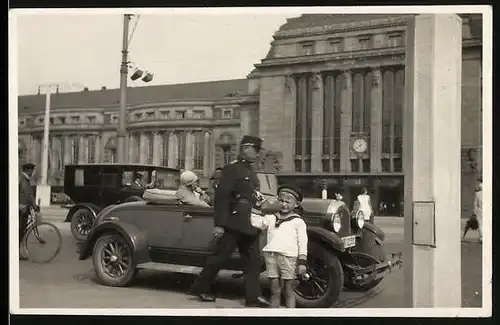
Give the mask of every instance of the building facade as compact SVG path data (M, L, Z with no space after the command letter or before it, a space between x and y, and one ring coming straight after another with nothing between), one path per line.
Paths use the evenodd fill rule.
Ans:
M340 191L350 205L363 186L370 190L375 208L382 208L379 214L399 215L403 193L403 141L405 32L408 15L305 15L289 19L274 35L269 52L245 80L136 88L130 89L135 96L128 107L129 161L159 164L196 170L206 176L216 167L234 158L237 142L242 134L254 134L264 138L266 148L280 153L280 178L299 184L308 196L319 197L323 187L331 193ZM60 182L62 166L70 162L114 161L116 157L117 101L119 94L115 89L98 92L53 95L56 99L51 120L51 153L50 158L51 180ZM470 213L475 179L481 172L481 113L482 109L481 94L481 15L463 15L462 89L462 202L464 215ZM19 97L20 146L35 161L40 161L40 146L43 129L43 95ZM86 97L95 96L93 103L69 97ZM57 96L69 96L57 106ZM78 104L78 108L64 107L64 103Z

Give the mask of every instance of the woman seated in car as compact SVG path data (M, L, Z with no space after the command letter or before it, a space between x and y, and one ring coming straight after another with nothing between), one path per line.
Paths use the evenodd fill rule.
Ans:
M198 183L198 177L194 172L190 171L184 171L180 176L180 184L179 188L176 193L177 199L183 204L197 206L209 207L210 206L207 202L208 198L204 192L199 188Z

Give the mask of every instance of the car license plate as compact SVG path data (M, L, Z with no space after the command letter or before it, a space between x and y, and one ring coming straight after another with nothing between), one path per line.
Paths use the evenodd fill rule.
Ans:
M342 237L343 245L344 243L344 248L348 248L353 247L356 245L356 236L348 236L346 237Z

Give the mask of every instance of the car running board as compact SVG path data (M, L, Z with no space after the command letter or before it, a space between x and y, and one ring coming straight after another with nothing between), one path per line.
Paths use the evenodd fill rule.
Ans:
M202 267L181 265L164 263L151 262L147 262L138 265L137 268L140 269L144 269L169 272L178 273L191 274L198 275L202 271ZM221 270L218 274L223 275L232 276L236 271L225 270Z

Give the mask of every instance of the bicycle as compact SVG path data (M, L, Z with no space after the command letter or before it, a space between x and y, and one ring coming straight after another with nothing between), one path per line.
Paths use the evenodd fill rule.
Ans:
M32 207L30 207L26 231L22 241L22 247L27 256L28 259L39 264L51 262L59 253L62 246L62 237L58 228L52 223L41 220L41 215L35 211ZM43 253L49 253L47 254L41 254Z

